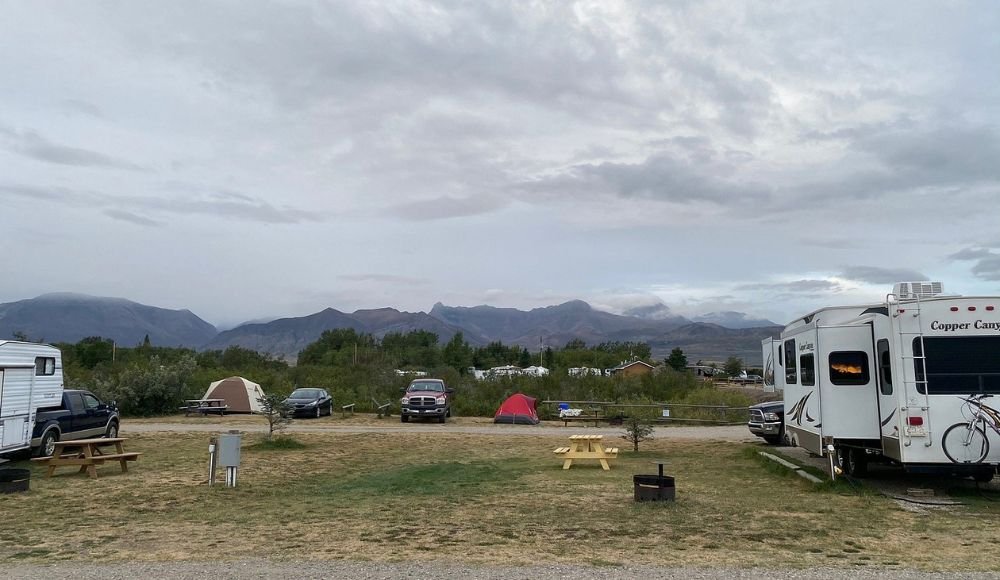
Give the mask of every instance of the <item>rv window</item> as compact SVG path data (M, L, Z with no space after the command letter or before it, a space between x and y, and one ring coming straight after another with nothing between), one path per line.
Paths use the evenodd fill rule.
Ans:
M55 375L55 358L49 357L36 357L35 362L35 372L37 376L48 375Z
M829 354L830 375L831 381L834 385L846 386L867 385L870 381L869 363L867 353L860 351L840 351Z
M785 369L785 384L797 384L797 376L796 359L795 354L796 350L795 339L784 341L784 351L786 364Z
M804 386L815 386L815 359L814 354L807 354L800 357L801 377L801 384Z
M916 385L918 392L932 394L949 394L1000 393L1000 336L966 336L953 338L933 337L923 337L923 344L926 354L921 350L921 340L918 336L913 341L915 374L917 379ZM926 366L926 383L924 379L924 366Z
M891 362L888 340L882 339L877 342L877 356L879 364L881 384L880 385L880 390L883 395L891 395L893 392Z

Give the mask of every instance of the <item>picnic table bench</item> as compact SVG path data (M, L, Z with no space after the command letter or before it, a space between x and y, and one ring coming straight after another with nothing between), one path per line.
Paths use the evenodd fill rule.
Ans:
M349 411L352 416L354 412L355 403L350 403L352 404L347 404L342 406L342 416L346 417L347 414Z
M574 435L569 437L571 443L569 447L560 447L555 449L554 453L564 458L563 470L569 469L575 459L595 459L599 460L603 470L611 470L607 460L617 458L619 448L604 448L602 444L603 435Z
M90 478L97 478L96 467L110 461L118 461L123 473L128 472L127 462L137 460L141 453L135 452L125 452L123 444L126 438L101 438L99 439L87 439L58 441L54 442L55 447L52 456L36 458L31 460L46 464L48 468L46 478L52 477L57 467L66 466L80 467L78 473L86 472ZM104 453L103 447L113 446L115 447L114 453Z
M378 417L389 416L390 414L391 401L383 404L378 402L376 399L372 398L373 404L377 412Z
M225 399L195 399L193 400L186 400L186 405L180 409L185 411L185 417L193 413L199 413L203 416L212 413L217 413L224 416L229 407L225 403Z

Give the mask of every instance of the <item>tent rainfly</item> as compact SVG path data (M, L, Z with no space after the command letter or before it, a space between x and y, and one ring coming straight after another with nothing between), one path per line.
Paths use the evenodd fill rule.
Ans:
M516 393L504 401L495 413L494 423L522 424L537 425L539 421L536 411L537 402L536 399L520 393Z
M264 397L264 393L260 385L244 378L235 376L211 383L203 398L204 399L223 399L228 407L227 412L234 413L258 413L262 411L260 403L258 399Z

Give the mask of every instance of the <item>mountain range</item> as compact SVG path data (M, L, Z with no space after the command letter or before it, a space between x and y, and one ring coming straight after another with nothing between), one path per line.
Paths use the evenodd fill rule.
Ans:
M534 351L541 346L561 347L571 340L580 339L591 345L607 341L641 341L649 343L655 357L665 356L673 347L681 347L690 359L723 360L729 356L739 356L752 365L760 360L760 339L780 333L780 327L765 320L753 320L738 312L711 313L692 320L674 314L664 305L643 307L618 315L594 309L588 303L577 300L527 311L489 306L452 307L436 303L429 313L412 313L389 308L359 310L349 314L331 308L306 316L247 323L222 332L187 310L168 310L119 299L60 293L0 305L0 337L10 337L17 333L48 342L75 342L90 335L111 338L124 345L140 344L147 335L153 345L216 349L239 346L294 360L298 353L328 329L347 328L381 337L388 333L424 330L436 333L442 343L460 332L471 345L481 346L493 341L519 345Z

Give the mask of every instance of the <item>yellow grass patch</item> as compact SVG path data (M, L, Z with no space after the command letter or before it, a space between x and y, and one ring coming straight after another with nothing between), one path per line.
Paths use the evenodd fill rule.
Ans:
M454 560L475 563L629 563L722 566L896 565L929 569L997 569L997 563L981 556L997 546L990 524L998 509L983 503L927 515L908 512L882 496L816 491L805 481L772 472L736 444L652 440L636 455L624 445L610 472L603 472L597 463L582 461L566 472L552 449L566 444L565 437L490 436L436 433L347 434L324 433L294 434L307 448L288 452L250 449L257 436L246 436L238 489L206 486L207 434L136 434L127 443L128 450L145 453L124 475L113 465L100 467L97 481L70 474L47 479L35 465L29 494L0 496L0 561L233 559L259 557L282 559ZM631 475L656 472L651 459L667 459L667 472L677 477L676 504L634 504Z

